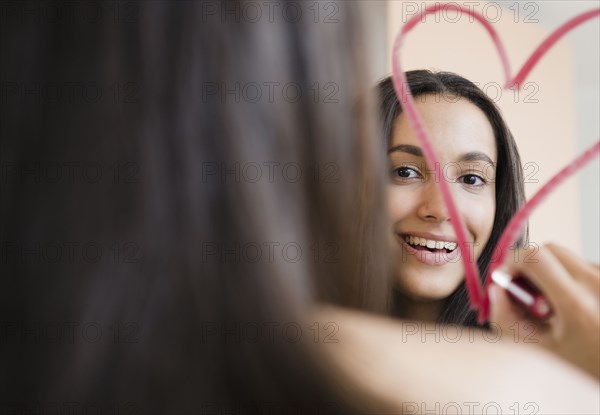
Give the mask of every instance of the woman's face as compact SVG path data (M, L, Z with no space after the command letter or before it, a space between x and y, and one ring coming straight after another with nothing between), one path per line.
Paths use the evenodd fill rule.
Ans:
M416 106L440 162L438 169L432 169L426 164L420 144L404 112L394 122L391 144L388 153L391 177L388 188L388 200L393 234L399 250L395 263L395 284L402 294L414 300L438 300L449 296L463 280L464 273L455 235L447 210L435 182L444 179L448 181L457 208L466 226L467 241L477 259L491 235L495 212L495 170L497 155L494 134L491 125L482 111L464 98L449 99L438 95L426 95L415 98Z

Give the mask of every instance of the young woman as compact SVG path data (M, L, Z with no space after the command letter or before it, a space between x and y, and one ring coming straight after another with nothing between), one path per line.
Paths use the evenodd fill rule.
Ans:
M86 85L104 87L104 99L87 95L52 96L11 93L1 99L2 173L0 220L2 251L0 405L10 413L311 414L404 413L403 403L480 400L535 400L545 414L598 412L590 396L597 396L594 381L548 355L508 344L421 344L415 336L404 344L402 325L376 316L318 304L381 308L387 276L384 272L355 273L362 254L385 270L387 247L384 207L383 162L372 127L369 101L361 101L368 89L360 49L360 15L352 2L339 2L340 24L314 25L312 18L290 23L224 21L207 16L204 2L137 2L137 21L115 22L107 9L96 22L88 19L17 19L2 21L2 50L11 56L2 60L2 79L27 88ZM309 96L298 102L261 100L251 102L203 88L235 88L236 82L293 82L311 89L317 74L334 74L340 87L337 105L315 105ZM268 173L278 163L294 163L304 174L283 176ZM338 167L336 176L317 180L315 165L325 168L329 162ZM486 365L461 365L467 355ZM256 180L256 164L266 166L261 180ZM336 254L316 248L333 242ZM567 397L558 393L568 385L575 390ZM57 168L73 172L59 177ZM125 97L113 92L123 86Z
M524 187L520 160L516 144L497 107L476 85L456 74L423 70L406 72L407 81L440 161L441 165L430 169L426 163L419 143L396 97L391 78L384 79L379 85L381 115L390 171L388 194L392 230L399 250L394 267L394 311L399 317L468 325L474 325L476 321L474 313L470 312L464 279L462 262L458 256L454 234L445 205L437 188L437 181L443 179L452 181L453 197L467 229L468 240L478 264L480 274L484 276L488 267L493 249L508 221L524 201Z
M460 324L470 326L476 325L475 313L471 312L464 282L462 262L458 260L453 230L443 201L437 189L436 181L442 179L451 180L454 200L466 226L468 237L482 277L486 274L493 249L507 223L524 201L524 188L520 160L515 142L494 103L471 82L455 74L420 70L407 72L407 78L419 112L442 164L438 171L427 166L416 138L399 104L390 77L379 83L380 107L389 165L388 208L397 251L394 269L394 313L402 318ZM549 321L542 323L532 320L509 301L505 292L494 285L489 288L494 304L491 321L505 333L515 333L520 340L538 344L554 352L596 377L600 377L600 359L597 351L600 347L599 308L600 277L597 265L587 264L575 255L561 247L551 245L541 247L535 254L539 260L534 263L512 263L509 269L522 272L543 288L556 311ZM533 252L528 251L515 257L524 259ZM517 247L524 245L525 236L517 242Z

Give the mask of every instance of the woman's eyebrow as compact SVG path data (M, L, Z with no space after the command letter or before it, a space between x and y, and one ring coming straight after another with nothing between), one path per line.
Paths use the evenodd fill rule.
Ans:
M418 157L423 157L423 153L420 147L412 145L405 144L402 144L395 146L388 149L388 154L390 154L397 151L404 152L411 154Z
M403 152L419 157L423 157L423 152L421 148L417 146L406 144L402 144L392 147L388 150L388 154L395 152ZM489 156L482 152L475 151L463 154L459 159L460 162L469 161L482 161L489 164L494 165L493 161Z
M464 154L460 157L459 161L483 161L489 164L494 164L490 157L488 156L484 153L475 151L476 152L469 152Z

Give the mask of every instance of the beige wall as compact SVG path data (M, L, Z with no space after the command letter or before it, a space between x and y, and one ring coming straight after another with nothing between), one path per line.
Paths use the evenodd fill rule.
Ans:
M574 72L571 48L567 42L561 41L538 65L527 79L524 89L517 95L512 91L498 89L504 82L499 59L493 48L493 43L482 26L475 22L469 22L469 15L458 16L454 13L449 13L436 21L433 15L427 17L428 22L417 26L408 36L401 54L404 70L424 68L456 72L479 84L499 105L519 145L527 179L526 190L528 198L565 164L575 157L578 150L576 137ZM530 218L530 241L539 244L550 241L558 242L578 251L582 249L580 192L577 180L571 179L564 183ZM527 11L522 9L515 24L515 11L502 8L499 16L495 5L486 6L487 2L471 2L477 11L486 13L505 45L513 71L517 71L537 45L548 35L549 31L539 24L526 21ZM394 38L404 23L410 18L409 14L428 2L413 2L389 1L388 6L388 73L391 72L391 50Z

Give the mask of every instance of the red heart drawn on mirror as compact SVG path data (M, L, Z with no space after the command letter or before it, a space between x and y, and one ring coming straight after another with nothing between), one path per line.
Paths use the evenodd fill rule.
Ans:
M541 43L531 55L513 79L510 66L503 43L489 21L479 13L456 4L442 4L436 3L410 19L397 35L393 49L393 81L396 94L422 147L425 158L429 166L438 174L440 163L417 111L404 72L401 67L399 56L405 35L427 16L448 9L465 13L481 23L491 37L501 60L506 80L504 88L519 88L528 75L538 62L552 47L557 41L570 31L589 20L600 15L600 9L590 10L571 19L557 29ZM502 264L511 246L515 243L527 219L538 205L561 183L592 160L600 151L600 140L590 148L562 169L531 198L512 218L501 236L492 256L496 260L490 265L486 279L486 285L490 280L489 275ZM438 183L440 192L446 205L456 236L465 272L465 281L471 302L471 308L478 311L478 320L480 324L487 320L489 313L489 300L480 282L480 278L472 252L468 249L465 227L454 202L447 181L441 179Z

